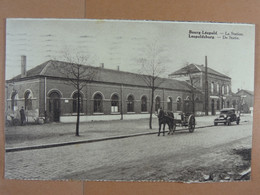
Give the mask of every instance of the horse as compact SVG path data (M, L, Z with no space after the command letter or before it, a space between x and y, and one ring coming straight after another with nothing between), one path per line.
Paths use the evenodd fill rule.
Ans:
M167 124L169 128L169 133L167 134L173 133L174 131L174 116L172 112L165 112L162 110L160 110L157 117L158 117L159 129L158 136L160 136L161 131L161 127L163 124L163 137L165 134L165 125Z

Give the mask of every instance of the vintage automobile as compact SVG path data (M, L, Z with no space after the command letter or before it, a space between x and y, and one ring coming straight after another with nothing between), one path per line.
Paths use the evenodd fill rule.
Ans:
M214 121L214 125L217 126L219 122L220 123L223 123L225 125L231 125L231 122L236 122L237 126L239 124L240 120L240 113L236 113L235 109L233 108L225 108L221 110L220 109L220 114Z

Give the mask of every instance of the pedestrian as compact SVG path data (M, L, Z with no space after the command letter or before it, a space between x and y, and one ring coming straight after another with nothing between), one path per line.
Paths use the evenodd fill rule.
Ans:
M21 106L20 113L21 125L24 125L25 118L25 114L23 106L22 108Z

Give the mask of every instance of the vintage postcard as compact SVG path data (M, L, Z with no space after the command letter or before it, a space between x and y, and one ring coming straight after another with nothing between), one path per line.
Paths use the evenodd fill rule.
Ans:
M216 182L241 181L250 180L251 172L252 129L253 119L254 89L255 25L247 24L157 21L66 19L13 19L6 20L6 71L5 96L5 178L12 179L39 180L94 180L117 181Z

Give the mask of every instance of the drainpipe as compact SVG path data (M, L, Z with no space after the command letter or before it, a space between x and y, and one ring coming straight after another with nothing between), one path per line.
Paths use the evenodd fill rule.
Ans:
M46 95L47 91L47 79L45 76L44 81L44 106L45 104L44 110L44 114L45 120L46 122L47 112L47 93Z

